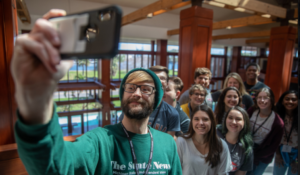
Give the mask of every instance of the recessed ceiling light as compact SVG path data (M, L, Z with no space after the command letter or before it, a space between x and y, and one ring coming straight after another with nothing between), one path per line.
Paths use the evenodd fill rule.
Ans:
M272 16L269 14L264 14L260 16L267 18L270 18Z
M298 20L297 19L295 20L289 20L289 23L297 25L298 24Z
M219 7L224 8L225 6L226 5L221 3L210 1L208 1L209 6L210 5Z
M149 13L147 16L147 18L152 18L153 17L153 13Z
M244 8L240 7L237 7L233 9L236 11L249 13L252 14L256 13L255 12L250 10L248 10Z

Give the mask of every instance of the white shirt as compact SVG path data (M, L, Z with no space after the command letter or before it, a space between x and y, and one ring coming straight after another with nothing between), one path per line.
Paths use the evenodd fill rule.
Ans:
M251 131L253 132L256 131L253 137L254 144L255 143L259 145L261 144L270 132L275 119L275 113L273 110L268 120L261 126L262 124L267 118L263 118L258 115L258 118L257 116L258 110L254 111L250 120ZM253 129L253 128L254 122L255 123L254 130ZM255 121L255 120L256 120L256 124ZM256 129L259 128L258 130ZM256 119L257 118L257 121Z
M221 139L223 148L220 159L220 163L212 169L208 161L206 164L205 159L206 155L201 154L197 149L194 144L191 138L189 139L185 139L179 136L176 142L177 146L177 150L181 164L182 167L182 171L183 175L215 175L226 174L232 170L231 160L230 153L227 146L226 142Z

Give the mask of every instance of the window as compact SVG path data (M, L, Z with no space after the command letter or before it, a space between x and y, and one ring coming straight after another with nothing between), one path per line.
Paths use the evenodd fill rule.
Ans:
M294 57L298 58L298 48L295 48L294 51Z
M178 76L178 55L168 55L168 63L169 75L170 77L177 76Z
M82 59L78 60L74 60L73 62L73 65L68 72L60 81L60 83L75 82L90 82L97 81L98 77L98 59Z
M241 55L244 56L258 56L258 48L257 47L245 46L243 48L242 46Z
M179 51L179 46L172 45L168 45L167 48L167 52L178 53Z
M151 44L147 44L135 43L120 43L119 46L119 50L124 50L139 51L151 51Z
M225 49L223 48L211 48L211 55L224 55L225 53Z
M266 57L270 56L269 55L269 48L267 48L266 51Z

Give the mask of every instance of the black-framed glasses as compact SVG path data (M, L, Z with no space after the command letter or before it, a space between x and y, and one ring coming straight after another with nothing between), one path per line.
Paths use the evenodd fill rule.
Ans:
M138 89L136 88L140 88L141 93L143 94L150 95L154 92L155 92L155 87L148 85L139 85L128 83L123 86L124 87L124 91L129 93L133 93Z
M199 93L193 93L193 95L194 95L198 97L198 96L205 97L205 94Z

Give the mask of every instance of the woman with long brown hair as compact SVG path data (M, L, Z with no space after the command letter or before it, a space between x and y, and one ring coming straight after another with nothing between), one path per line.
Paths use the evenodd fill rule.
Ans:
M230 111L228 110L235 106L240 106L242 100L241 97L240 93L237 88L233 87L226 87L222 92L218 100L218 102L215 111L216 120L217 124L221 124L225 116L226 112Z
M214 115L212 110L206 105L200 105L193 109L193 114L191 118L191 121L188 132L182 137L178 137L177 142L176 140L178 154L181 162L182 169L183 175L191 175L195 174L200 175L221 175L226 174L232 170L230 154L226 142L217 137L216 130L216 123Z

